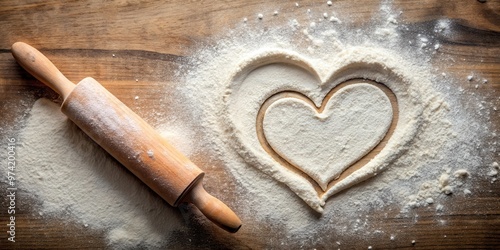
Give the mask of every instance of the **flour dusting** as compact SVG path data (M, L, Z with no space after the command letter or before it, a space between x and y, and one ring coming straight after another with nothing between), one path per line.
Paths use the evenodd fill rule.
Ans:
M460 195L471 196L477 192L474 182L483 177L493 183L497 182L499 170L496 148L481 150L484 139L498 139L498 135L490 130L489 115L497 109L472 91L488 82L480 74L466 72L466 77L452 75L442 67L454 59L440 54L446 45L439 42L435 34L450 34L451 20L440 20L427 32L405 24L389 4L381 4L378 15L368 22L357 24L327 1L319 11L304 9L296 2L292 14L281 11L268 18L261 13L247 13L248 18L227 32L197 45L175 73L178 82L173 89L168 89L168 98L176 102L185 123L166 122L156 128L185 154L193 156L200 152L207 155L205 169L215 168L222 171L221 181L209 191L232 207L243 221L243 227L235 237L251 235L265 226L282 238L279 247L318 245L335 242L338 247L348 246L347 238L386 237L388 241L398 240L398 232L384 231L371 221L370 213L395 207L399 217L417 219L416 208L427 207L438 214L453 208L442 205ZM19 167L19 187L38 201L37 206L40 216L47 219L67 216L90 230L104 230L109 245L118 248L155 248L172 246L179 235L192 235L178 209L169 206L95 144L59 112L57 105L43 99L36 102L20 134L18 154ZM397 98L398 112L393 114L387 97L376 89L360 89L350 84L358 100L339 106L341 115L348 115L353 109L361 107L373 115L371 122L362 126L363 119L345 120L343 127L327 131L337 123L327 120L328 116L314 113L332 89L350 79L362 79L386 85ZM264 130L272 148L312 178L284 166L266 151L259 140L256 121L260 108L272 95L291 90L306 96L311 104L283 98L271 106L263 121ZM393 133L379 153L360 168L338 182L333 181L345 168L380 141L396 114L397 124ZM322 145L350 158L333 170L322 166L336 164L336 159L327 154ZM368 136L370 146L357 152ZM302 123L296 121L311 113L313 117ZM361 129L362 136L344 136ZM460 88L462 82L470 82L471 89ZM323 232L330 232L327 239L315 236ZM159 152L148 151L148 157L155 157ZM378 128L370 132L368 125L374 125ZM276 25L277 20L283 20L283 25Z
M480 97L463 96L464 92L457 84L458 80L432 63L432 59L443 46L435 38L435 33L449 32L449 20L439 20L432 32L408 37L404 30L411 29L398 19L398 12L391 10L390 6L382 5L380 18L356 30L349 27L349 21L336 16L336 22L318 22L313 18L308 22L291 19L288 27L261 29L250 27L248 23L212 44L199 50L197 55L190 59L193 66L183 70L186 84L178 87L181 96L189 101L204 100L204 105L192 112L201 118L198 129L203 130L206 137L200 147L214 149L214 157L225 161L226 168L234 177L243 206L254 206L251 210L240 210L244 220L273 221L280 230L286 230L290 245L305 240L321 231L328 230L341 234L347 230L369 234L379 233L368 219L362 220L368 212L386 207L398 206L402 217L413 216L413 209L426 206L442 211L447 208L440 203L444 199L453 199L455 193L472 194L471 180L480 175L484 177L487 170L482 156L476 153L474 148L481 143L482 138L488 138L487 119L462 109L464 103L482 102ZM393 137L381 153L364 167L333 186L318 201L316 191L309 182L290 173L264 151L255 134L255 117L262 103L273 94L287 90L299 92L307 96L316 104L321 103L325 93L337 84L351 77L367 78L386 84L398 97L401 121ZM296 143L301 145L305 152L314 151L316 144L305 141L292 142L297 134L292 134L287 138L284 134L279 144ZM293 193L315 210L323 213L319 219L307 209ZM239 65L233 69L226 65ZM496 176L492 169L490 176Z
M38 211L43 211L43 217L60 217L62 213L74 219L75 222L91 229L107 229L109 244L117 246L138 245L161 246L166 242L169 236L166 232L172 232L176 230L184 230L184 221L179 213L151 191L122 166L114 160L61 113L58 105L46 99L39 99L31 110L31 115L20 135L19 141L21 144L18 151L18 164L31 167L19 168L18 182L23 190L28 191L40 202Z

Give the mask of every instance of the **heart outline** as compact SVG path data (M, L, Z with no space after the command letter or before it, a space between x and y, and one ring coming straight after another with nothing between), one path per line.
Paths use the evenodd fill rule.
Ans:
M276 93L264 101L257 114L256 123L256 130L258 139L265 151L269 153L273 158L283 166L306 179L315 186L319 196L337 182L343 179L349 174L358 169L361 169L367 162L375 157L379 153L371 154L375 151L380 152L391 137L397 125L397 121L399 116L399 111L396 96L389 88L382 83L371 81L364 79L353 78L334 86L324 97L319 108L308 96L296 91L284 91ZM277 151L273 147L266 137L263 124L266 111L273 103L283 98L295 98L304 101L316 110L317 113L321 114L331 99L337 92L350 85L360 83L366 83L376 87L382 91L387 96L390 101L392 116L391 122L389 128L383 133L383 137L369 149L341 171L340 175L333 180L329 181L326 186L321 185L318 181L283 156Z
M423 120L421 116L424 109L421 89L413 87L420 80L413 74L408 74L405 68L416 68L388 49L360 47L354 46L340 49L339 56L328 62L333 70L314 70L318 65L325 62L325 60L311 60L292 50L279 48L261 49L247 53L234 72L227 79L226 89L222 97L223 109L219 120L227 140L232 146L235 152L245 161L248 166L256 169L287 187L318 213L322 213L326 201L335 194L372 177L384 170L394 161L409 150L405 145L413 140ZM241 95L248 95L245 91L245 78L260 68L274 63L291 65L299 68L314 78L318 86L331 89L336 85L349 79L360 78L384 83L397 95L399 112L406 115L398 117L398 124L391 138L398 138L388 141L382 152L364 166L365 171L355 171L350 175L327 190L323 195L319 196L313 186L302 178L291 176L275 165L281 166L264 151L259 142L257 147L245 124L238 121L238 114L240 110L233 110L232 107L237 107L239 102L248 100L240 100ZM277 87L261 96L257 96L250 100L249 105L258 103L259 107L267 99L274 94L284 89ZM255 119L253 129L255 131ZM239 174L239 170L233 173Z

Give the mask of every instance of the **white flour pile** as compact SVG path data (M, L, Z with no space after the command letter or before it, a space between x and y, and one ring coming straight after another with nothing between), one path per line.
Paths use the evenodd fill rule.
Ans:
M40 206L37 210L41 216L56 217L60 216L73 218L84 227L104 229L108 232L107 237L112 245L155 245L165 241L165 231L182 230L184 221L178 211L170 206L155 195L143 184L139 182L125 169L115 161L93 142L61 113L57 104L45 99L39 99L33 107L25 128L22 132L19 140L22 145L18 150L18 165L24 168L19 167L18 183L21 188L30 192L40 201Z
M442 20L427 34L410 33L411 27L405 26L388 6L382 5L379 17L364 25L353 27L348 18L332 13L308 11L299 7L286 26L273 25L271 18L280 18L280 14L245 20L226 35L198 48L176 74L179 82L168 98L178 101L172 105L182 114L184 123L168 122L159 129L189 156L198 152L211 156L206 162L217 162L216 166L206 165L200 168L223 168L227 174L221 181L235 183L234 191L215 185L209 191L229 204L241 218L244 225L236 237L258 231L265 225L282 236L278 241L281 247L318 244L323 240L344 244L342 236L350 232L360 238L377 233L392 240L398 232L386 232L371 223L368 215L373 211L398 206L403 217L411 214L412 208L432 205L438 212L447 209L440 202L458 195L474 195L474 178L497 178L499 165L492 162L498 152L478 151L484 139L498 136L489 130L487 113L476 114L469 111L482 101L481 97L463 94L456 79L438 67L445 59L439 57L441 45L435 41L435 33L447 31L448 23ZM59 114L56 105L41 99L35 105L19 139L19 185L40 201L41 216L68 215L89 228L104 229L110 244L117 247L164 246L172 245L174 232L190 235L179 212L153 194ZM268 98L283 91L292 91L302 94L308 101L291 98L280 99L269 106L262 121L265 135L272 149L313 178L307 178L296 169L285 166L268 153L259 141L256 122L259 109ZM340 172L373 148L385 136L393 118L397 120L396 128L381 152L360 169L334 185L328 185ZM387 96L377 87L367 84L357 84L342 88L325 104L324 112L315 113L331 89L350 78L363 78L385 84L398 99L398 115L394 114ZM263 243L267 239L254 239Z

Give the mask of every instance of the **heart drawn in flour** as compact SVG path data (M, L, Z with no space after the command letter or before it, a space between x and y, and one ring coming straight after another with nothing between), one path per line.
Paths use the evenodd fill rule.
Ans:
M384 60L372 62L373 58L385 58L385 53L360 51L353 47L353 53L346 51L343 58L326 65L314 64L298 54L287 50L265 51L261 54L258 53L238 67L238 71L233 75L224 95L225 108L222 122L230 133L228 138L241 157L251 166L284 184L316 211L321 212L327 199L340 191L373 177L386 168L405 151L404 144L413 138L420 120L421 106L414 104L421 96L411 88L412 78L393 70L400 65L393 65ZM404 112L404 116L399 115L400 110Z
M389 99L376 83L353 83L340 85L330 91L324 99L321 106L317 107L309 98L299 93L285 91L274 95L263 104L257 119L257 132L263 146L273 157L277 158L282 164L295 167L311 178L325 191L331 181L338 178L342 172L351 166L378 145L386 135L393 119L393 109Z

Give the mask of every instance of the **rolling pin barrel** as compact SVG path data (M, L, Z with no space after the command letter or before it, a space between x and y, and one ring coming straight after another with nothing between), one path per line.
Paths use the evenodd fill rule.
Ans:
M203 172L192 162L169 144L148 124L92 78L88 77L78 83L62 104L61 111L97 143L157 193L171 205L176 206L183 200L184 191L190 188L199 179L203 177Z
M230 232L236 232L241 226L241 222L235 213L223 203L206 192L202 185L203 171L172 146L141 118L115 97L93 78L88 77L79 82L76 86L70 81L42 54L34 48L24 43L19 42L12 45L12 53L15 58L28 72L63 96L61 111L97 143L171 205L176 206L183 202L190 202L196 205L204 215L219 226Z

